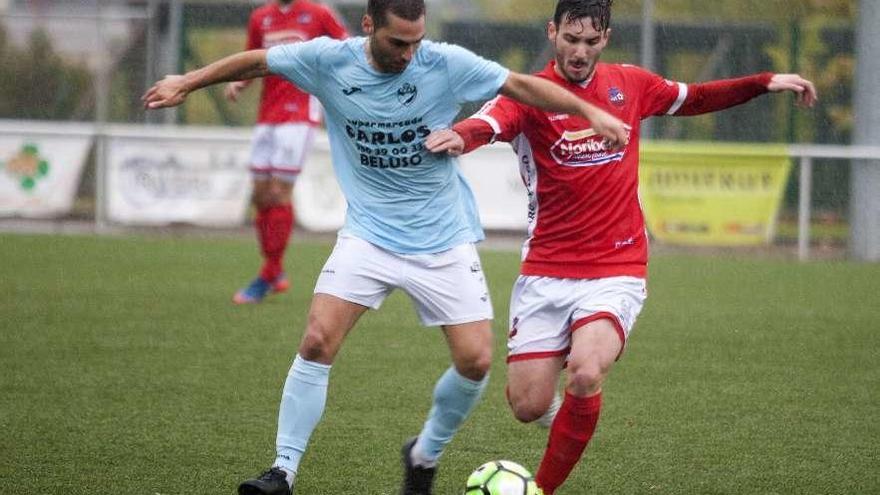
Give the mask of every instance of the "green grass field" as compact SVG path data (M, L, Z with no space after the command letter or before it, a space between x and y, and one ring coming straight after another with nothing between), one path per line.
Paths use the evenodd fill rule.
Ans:
M330 245L295 243L288 264L295 288L256 307L233 307L230 293L251 276L258 264L255 244L249 239L56 237L0 235L0 494L232 494L239 480L260 472L273 459L276 416L281 387L302 330L311 288ZM605 406L596 438L561 494L880 494L880 264L798 263L767 260L662 256L652 262L649 299L628 349L605 387ZM400 473L398 450L404 439L418 431L429 406L431 387L449 363L440 332L420 328L408 299L396 293L380 311L368 313L350 337L333 369L327 410L301 467L297 495L397 494ZM488 459L507 458L535 469L543 449L547 430L516 423L505 406L503 353L509 290L517 270L518 253L482 251L496 307L496 361L486 398L445 453L436 486L437 495L458 495L469 472Z

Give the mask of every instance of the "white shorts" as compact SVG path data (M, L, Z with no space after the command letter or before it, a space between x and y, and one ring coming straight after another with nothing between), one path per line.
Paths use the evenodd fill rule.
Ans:
M266 180L273 176L291 183L295 181L301 171L310 148L313 134L313 126L305 123L293 123L276 125L256 125L253 131L250 164L250 169L255 180Z
M317 281L314 292L332 295L341 299L375 309L379 308L386 297L396 288L402 289L413 301L422 324L426 326L452 325L492 319L493 315L490 297L478 254L474 244L462 244L446 251L434 254L398 254L383 249L357 237L341 234Z
M610 319L625 345L647 296L645 279L627 276L591 279L569 279L520 275L512 290L510 313L510 332L508 336L508 362L569 355L571 343L571 334L588 323L601 319Z

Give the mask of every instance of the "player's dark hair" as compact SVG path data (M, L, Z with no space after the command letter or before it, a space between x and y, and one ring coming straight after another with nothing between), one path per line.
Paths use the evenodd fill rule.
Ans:
M373 20L375 28L380 28L388 24L388 12L407 21L416 21L425 14L426 10L424 0L368 0L367 9L367 13Z
M593 28L600 32L606 30L610 27L611 17L611 7L614 0L560 0L557 4L553 20L555 26L559 27L562 22L570 22L589 17L592 22Z

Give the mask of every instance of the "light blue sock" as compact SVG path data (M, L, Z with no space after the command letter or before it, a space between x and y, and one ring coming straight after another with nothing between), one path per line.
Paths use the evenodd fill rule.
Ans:
M331 366L305 360L297 354L287 376L280 405L276 443L277 458L274 465L291 472L296 472L309 440L321 417L325 407L330 370Z
M415 445L413 451L414 462L430 467L435 463L462 423L479 400L488 381L488 375L479 381L471 380L459 374L454 367L450 367L435 385L432 408Z

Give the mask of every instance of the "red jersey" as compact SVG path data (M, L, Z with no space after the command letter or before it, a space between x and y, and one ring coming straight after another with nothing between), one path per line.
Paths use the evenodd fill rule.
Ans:
M519 158L521 175L529 195L529 236L523 248L522 274L563 278L595 278L617 276L646 277L649 244L638 192L639 136L641 120L650 116L675 113L687 97L688 85L672 82L638 67L626 65L598 64L592 78L583 85L568 82L557 74L553 60L538 76L555 82L587 101L614 115L632 127L628 145L621 151L610 151L587 120L577 116L546 112L503 96L489 102L474 118L489 122L499 140L511 142Z
M329 7L306 0L294 0L290 5L284 6L274 0L254 10L250 18L248 29L247 50L266 49L277 45L310 40L317 37L328 36L338 39L347 38L347 32L343 24ZM319 123L321 118L321 109L316 99L281 77L272 75L264 78L257 123L274 124L294 122Z

